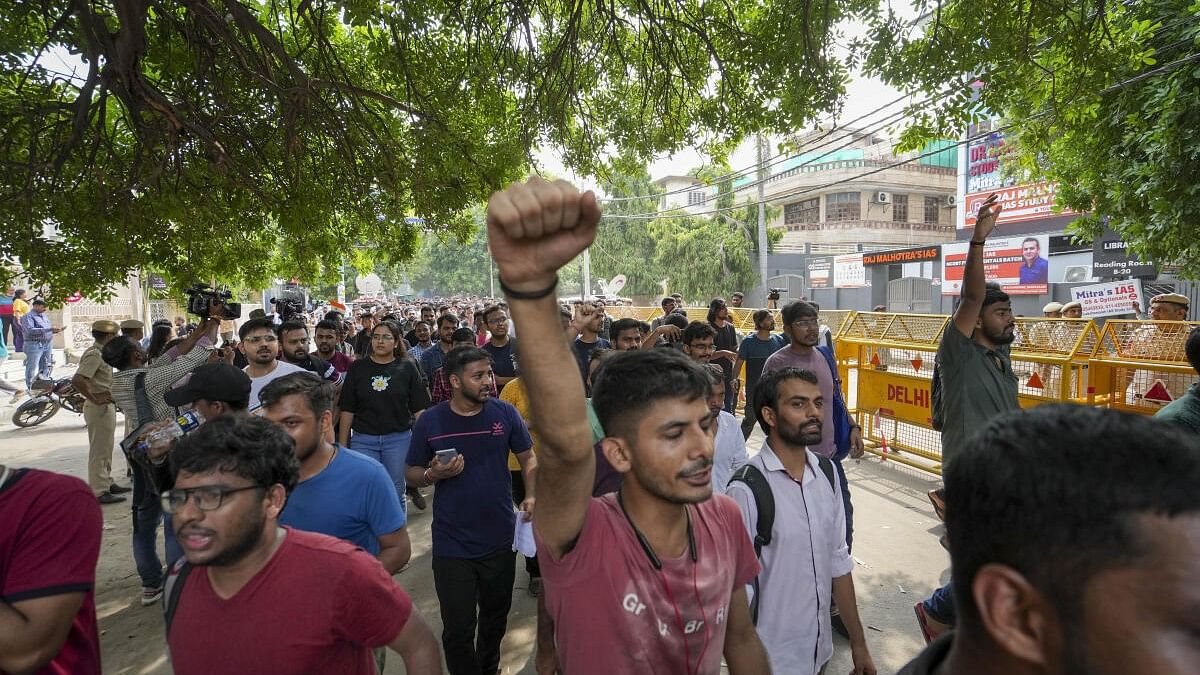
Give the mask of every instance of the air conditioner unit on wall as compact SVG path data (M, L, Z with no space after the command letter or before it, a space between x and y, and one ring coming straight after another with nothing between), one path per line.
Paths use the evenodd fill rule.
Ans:
M1081 266L1069 266L1064 269L1063 282L1068 283L1077 283L1089 281L1091 276L1091 270L1089 267L1080 265Z
M892 197L891 193L884 191L879 191L875 193L874 192L872 201L879 204L888 204L892 202Z
M945 197L944 204L945 208L954 208L957 204L957 197L954 195L949 195Z

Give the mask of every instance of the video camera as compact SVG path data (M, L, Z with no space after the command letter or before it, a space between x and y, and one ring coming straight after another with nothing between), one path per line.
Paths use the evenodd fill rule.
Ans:
M768 299L774 301L780 301L781 295L786 289L778 288L770 288L769 291Z
M205 284L197 284L184 290L189 297L187 308L187 312L204 319L209 317L211 308L216 305L222 308L221 314L217 318L228 320L240 318L241 314L241 304L228 302L232 297L232 293L226 289L214 289Z
M279 298L272 298L271 301L275 308L275 312L278 316L281 322L286 322L297 316L304 313L306 303L302 292L294 289L284 289Z

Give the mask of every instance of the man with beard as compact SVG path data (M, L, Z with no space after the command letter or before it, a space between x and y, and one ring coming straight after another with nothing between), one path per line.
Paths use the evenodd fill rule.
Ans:
M492 360L497 395L501 392L508 383L517 377L516 367L517 349L517 344L515 339L509 337L508 330L508 314L498 306L493 305L483 310L481 315L490 334L490 338L481 348L491 356Z
M276 332L280 348L280 360L299 367L335 384L340 383L344 377L328 362L313 356L309 351L310 343L307 326L301 321L287 321L277 327Z
M509 403L493 398L493 375L489 354L474 346L460 346L451 351L444 366L452 389L451 399L427 409L415 423L407 460L408 484L422 487L436 485L432 526L432 565L443 624L442 642L450 675L489 675L498 672L501 642L505 633L515 574L515 555L512 549L515 519L507 458L510 452L516 455L524 475L526 497L519 507L526 520L534 507L534 461L531 436L517 410Z
M416 322L413 329L409 334L414 338L407 353L415 362L419 364L425 352L433 348L431 327L430 323L421 320Z
M427 304L420 307L419 322L424 322L429 329L433 330L435 316L433 307ZM415 322L413 328L405 334L404 339L410 345L416 345L419 341L416 331L416 324Z
M331 437L336 387L308 373L294 373L270 382L260 394L265 418L281 427L294 440L296 456L300 463L298 480L279 519L280 524L336 537L348 541L377 557L389 574L396 574L409 562L412 546L406 529L406 515L390 477L380 462L327 441Z
M937 382L932 386L940 391L932 397L938 401L942 439L942 468L950 465L971 436L992 418L1005 412L1018 409L1018 380L1012 368L1009 350L1014 337L1015 324L1009 296L997 286L986 284L983 249L987 238L994 229L1001 207L992 196L980 208L965 267L961 299L957 310L944 330L935 361ZM926 642L931 641L955 623L953 585L948 583L914 608ZM936 491L929 495L936 507L944 504L943 497Z
M338 322L326 319L321 321L316 324L314 335L316 350L312 355L330 363L339 376L344 376L353 360L338 348L342 343L340 335L341 327Z
M610 329L610 341L616 351L631 351L641 348L643 340L640 322L632 318L623 318L612 322ZM649 346L653 346L652 342Z
M371 307L362 312L359 318L361 326L361 330L354 337L352 343L354 351L354 358L359 359L366 358L372 352L371 339L371 334L374 327L378 322Z
M426 384L432 388L436 380L435 376L438 370L444 366L447 354L454 348L454 335L458 327L458 318L450 314L444 314L437 318L438 343L424 352L419 362L420 367L425 379Z
M748 480L763 481L773 500L774 516L769 542L759 543L762 569L755 584L752 604L758 632L770 659L771 671L779 675L815 675L824 670L833 653L830 606L835 601L849 634L855 675L872 675L876 672L859 618L852 575L854 564L846 542L844 506L830 460L807 449L822 440L822 409L825 405L817 377L810 372L790 367L764 375L754 394L761 426L767 437L760 451L729 485L728 493L740 507L743 523L750 537L759 542L759 504Z
M576 305L574 324L579 333L572 345L582 381L586 381L588 374L591 352L596 349L611 349L611 344L607 339L600 337L599 332L602 328L603 315L592 302L583 302Z
M959 618L956 630L936 642L900 671L900 675L1195 675L1200 661L1197 639L1196 579L1200 572L1200 450L1195 434L1138 415L1074 405L1049 405L996 416L965 444L944 474L947 494L946 522Z
M587 248L595 238L601 211L593 193L581 194L565 181L548 182L536 177L492 195L488 208L488 242L525 351L538 357L521 361L534 419L551 421L539 426L538 504L534 512L534 530L562 671L574 675L601 673L720 673L722 655L733 675L768 672L767 658L750 619L745 587L760 569L735 503L721 494L713 498L710 480L715 420L706 403L711 383L701 367L673 350L657 349L619 353L607 359L597 374L593 403L607 437L600 440L604 455L623 476L621 491L593 499L596 462L587 418L582 380L562 376L573 356L563 339L555 296L558 270Z
M276 425L258 417L233 415L209 422L178 441L171 455L176 475L175 487L163 495L164 508L170 511L187 561L175 566L166 605L166 634L174 671L180 675L221 672L297 674L319 672L372 675L377 671L371 648L386 646L401 654L408 673L440 673L440 662L435 637L408 597L376 559L349 543L324 535L279 526L278 520L299 473L292 440Z
M267 318L249 320L239 329L240 347L249 364L243 369L251 379L251 386L249 412L257 415L260 407L259 394L260 390L275 379L294 372L305 372L300 366L278 360L279 352L279 343L271 319Z

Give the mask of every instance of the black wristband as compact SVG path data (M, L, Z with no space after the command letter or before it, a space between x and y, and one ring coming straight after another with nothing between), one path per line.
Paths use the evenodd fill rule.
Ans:
M536 300L544 298L552 294L556 289L559 282L559 278L556 274L553 283L548 287L542 290L528 293L515 291L509 287L504 283L503 279L498 276L500 288L505 295L514 300Z
M984 246L986 242L984 241L979 241L971 240L970 243L971 246Z

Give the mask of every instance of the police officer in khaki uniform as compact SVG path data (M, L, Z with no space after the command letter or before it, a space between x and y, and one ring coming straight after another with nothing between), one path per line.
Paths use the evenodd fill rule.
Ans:
M100 503L105 504L117 503L126 500L120 494L129 492L130 488L117 485L111 477L111 461L115 445L116 415L111 393L113 375L112 370L101 358L101 348L116 336L120 328L116 322L109 320L98 320L92 324L92 335L95 341L82 355L78 368L71 382L86 398L83 411L89 442L88 475L89 484Z
M120 322L120 328L122 335L128 337L137 343L141 344L144 339L144 322L134 319L128 319Z

